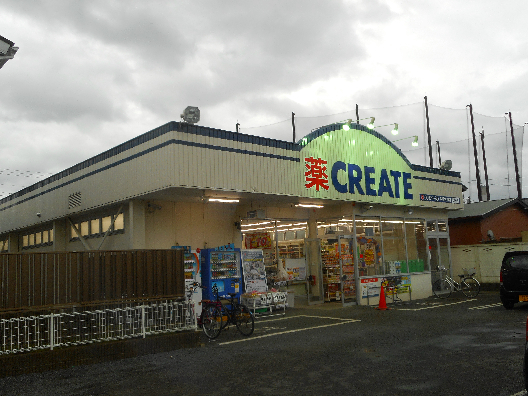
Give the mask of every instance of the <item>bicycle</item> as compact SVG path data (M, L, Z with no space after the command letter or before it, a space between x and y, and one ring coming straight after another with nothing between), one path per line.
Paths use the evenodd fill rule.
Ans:
M393 300L387 302L400 303L404 301L398 296L398 294L400 287L401 281L401 277L397 276L389 276L391 277L386 277L382 284L384 283L385 292L385 296L386 300L389 299Z
M461 291L467 298L474 298L479 294L480 288L480 284L473 276L476 271L464 269L465 274L458 275L461 283L457 282L446 274L445 277L437 280L433 284L433 292L436 297L441 298L447 298L451 295L452 291ZM438 271L446 271L446 267L438 267Z
M194 292L197 288L202 286L198 283L194 282L186 287L186 299L185 320L186 326L196 326L196 319L195 308L194 304L192 300L192 296Z
M242 335L249 336L254 332L254 316L247 306L238 302L236 298L236 293L228 293L229 297L228 304L223 304L219 297L218 289L215 284L212 290L214 295L216 295L216 300L202 300L203 309L200 322L205 335L210 339L214 339L218 337L221 331L231 324L235 325Z

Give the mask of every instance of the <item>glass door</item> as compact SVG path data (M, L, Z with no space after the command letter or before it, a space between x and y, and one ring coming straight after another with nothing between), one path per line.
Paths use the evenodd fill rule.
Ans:
M434 284L435 281L447 274L452 277L451 261L450 258L449 241L447 237L428 237L429 259L430 267L432 276L430 281ZM442 267L441 271L437 270Z
M345 235L343 236L339 236L338 241L338 252L340 272L340 287L341 299L343 306L356 304L356 283L354 259L354 237L351 235Z
M323 280L322 271L321 243L321 239L305 239L304 245L306 268L306 281L307 299L308 305L322 304L324 301Z

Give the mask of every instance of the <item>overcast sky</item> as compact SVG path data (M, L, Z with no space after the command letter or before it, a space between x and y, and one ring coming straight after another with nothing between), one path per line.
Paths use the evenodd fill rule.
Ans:
M431 130L433 142L440 139L443 159L453 158L453 169L468 179L472 158L467 158L467 142L453 143L468 138L466 105L471 104L480 116L475 127L491 135L505 133L504 112L511 112L514 124L523 126L528 117L526 94L528 86L528 4L526 0L423 1L327 0L195 1L58 1L3 0L0 4L0 33L21 49L0 71L0 159L0 198L90 157L173 120L178 120L186 105L198 106L201 111L201 125L233 131L238 121L242 132L291 141L291 112L298 117L297 138L309 133L311 128L354 116L357 103L362 117L376 115L376 125L398 122L402 139L418 134L421 144L419 155L408 153L414 164L429 165L424 148L424 95L431 106ZM485 147L487 158L503 158L507 141L502 149L495 143ZM501 166L513 169L511 157L500 160L490 168L499 173ZM390 133L390 127L380 126L377 131ZM455 147L464 149L457 157ZM504 198L498 192L492 199Z

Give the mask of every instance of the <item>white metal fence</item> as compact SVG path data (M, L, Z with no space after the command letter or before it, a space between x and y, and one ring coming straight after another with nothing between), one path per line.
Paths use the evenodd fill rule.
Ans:
M79 311L71 310L71 312L52 313L43 315L0 319L0 330L1 342L0 355L16 353L99 342L132 338L144 337L148 335L191 330L195 330L197 326L193 303L170 300L133 306L122 305L117 307Z

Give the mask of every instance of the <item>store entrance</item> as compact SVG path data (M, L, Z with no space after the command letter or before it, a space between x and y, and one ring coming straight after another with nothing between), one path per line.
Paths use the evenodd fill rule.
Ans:
M308 305L321 304L324 302L323 285L323 278L321 268L321 240L317 238L313 239L308 238L304 240L306 271L306 283L307 299Z
M453 274L451 268L451 264L449 246L449 242L447 237L428 237L429 254L430 266L432 274L431 280L433 283L438 279L446 274L453 277ZM441 271L437 270L442 267Z

